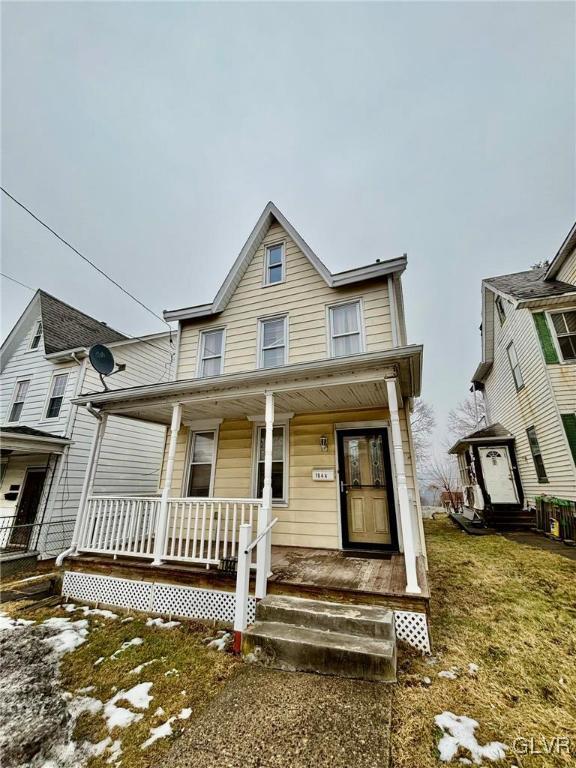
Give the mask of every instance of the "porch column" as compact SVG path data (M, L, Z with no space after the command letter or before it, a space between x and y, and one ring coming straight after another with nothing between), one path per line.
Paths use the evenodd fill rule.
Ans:
M272 520L272 469L273 447L274 405L274 396L272 392L265 392L265 438L264 475L261 513L258 517L258 536L262 533ZM257 567L255 596L260 599L266 597L267 582L271 561L271 534L261 539L257 546Z
M395 469L402 534L407 582L406 589L407 593L417 594L421 593L417 578L415 539L406 479L406 474L399 417L398 402L396 387L397 380L394 376L386 379L390 417Z
M85 536L87 501L92 494L102 444L104 437L108 417L108 413L102 413L98 418L91 446L81 493L76 521L71 546L74 550L74 554L77 554L78 548L82 546Z
M182 407L180 403L173 405L171 424L169 434L168 452L166 464L166 469L155 533L154 546L154 559L151 565L161 565L164 552L164 546L167 526L168 508L168 501L171 490L178 435L181 423Z

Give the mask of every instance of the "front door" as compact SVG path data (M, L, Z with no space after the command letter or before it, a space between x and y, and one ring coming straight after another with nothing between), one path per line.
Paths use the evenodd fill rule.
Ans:
M509 452L507 446L495 446L491 447L478 447L485 487L490 497L492 504L515 504L519 503Z
M42 494L45 479L47 474L45 469L32 469L27 472L21 493L15 521L15 526L12 530L9 543L10 548L26 550L28 548L39 504Z
M343 430L337 432L343 541L344 548L394 550L398 550L391 469L387 435L387 431L381 428L377 429Z

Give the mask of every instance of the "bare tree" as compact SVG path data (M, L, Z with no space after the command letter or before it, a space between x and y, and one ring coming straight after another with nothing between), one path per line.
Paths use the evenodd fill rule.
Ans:
M431 491L440 495L444 493L450 501L450 505L455 512L458 512L460 507L460 484L456 462L452 456L444 456L439 458L437 457L430 461L427 468L427 477L428 487Z
M476 393L476 397L472 394L462 401L453 409L449 411L447 419L447 427L449 432L453 438L458 439L475 431L486 425L486 412L484 400L481 394Z
M436 421L433 408L431 405L420 398L416 398L410 419L414 445L415 456L417 464L421 466L428 456L430 448L430 443L431 435L436 425Z

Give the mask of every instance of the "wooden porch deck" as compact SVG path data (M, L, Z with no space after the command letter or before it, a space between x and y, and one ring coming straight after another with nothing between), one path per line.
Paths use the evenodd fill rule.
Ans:
M423 557L418 558L418 578L422 593L418 595L406 595L404 558L402 554L376 555L351 554L336 550L273 546L272 551L271 575L268 580L268 593L283 594L332 601L382 605L401 610L428 610L429 596L428 582ZM166 563L160 566L153 566L146 560L121 556L82 554L77 557L66 559L64 569L148 581L157 581L210 589L235 590L235 576L201 565L178 563Z

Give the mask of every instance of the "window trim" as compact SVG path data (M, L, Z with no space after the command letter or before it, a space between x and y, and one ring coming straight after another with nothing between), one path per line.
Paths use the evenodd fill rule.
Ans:
M35 352L39 350L43 335L43 324L42 319L38 319L35 324L32 332L30 336L28 346L25 352ZM32 347L33 342L38 335L39 341L37 347ZM40 327L40 333L37 332Z
M521 390L525 387L525 383L520 364L517 350L513 341L510 341L506 348L510 368L515 386L517 391ZM510 349L513 349L516 357L517 363L517 368L520 374L521 384L519 385L516 378L510 354Z
M550 483L546 470L543 457L543 453L539 442L537 433L534 424L526 428L526 434L528 441L529 448L532 458L537 478L539 484L546 484ZM540 474L536 460L536 456L540 457L543 473L543 475ZM530 434L531 431L533 434L533 438L538 448L538 454L535 454Z
M272 499L272 507L287 507L289 504L289 498L290 476L289 459L290 437L289 433L290 423L289 419L283 419L274 422L273 428L284 428L284 454L283 499ZM252 439L251 482L252 498L259 498L258 493L258 446L260 430L265 430L265 422L262 420L253 421Z
M496 294L494 302L500 325L501 328L506 321L507 317L506 310L503 297L498 294Z
M268 370L272 370L287 365L289 360L289 317L287 313L281 313L268 316L259 317L257 320L258 325L257 332L257 356L256 365L257 369ZM284 360L281 366L276 366L265 368L263 364L263 340L264 336L263 331L263 323L275 320L284 320ZM278 347L269 347L273 349Z
M208 499L214 497L214 490L216 470L216 462L218 451L218 446L220 425L219 423L212 426L208 426L202 429L200 425L189 428L189 433L187 442L185 471L183 479L182 494L183 498L193 498L188 493L191 474L194 440L195 434L205 434L211 431L214 435L211 475Z
M224 371L226 346L226 326L218 326L216 327L208 327L199 329L198 347L197 351L196 374L196 378L213 378L216 376L223 375ZM201 373L204 360L203 354L204 344L204 335L215 331L222 331L222 350L220 358L221 360L221 368L219 373L212 376L205 376ZM206 359L215 359L214 357Z
M66 388L68 385L70 374L70 370L62 371L54 370L52 373L42 413L42 422L47 421L51 422L60 418L64 404ZM48 411L52 397L52 393L56 376L65 376L66 378L64 389L64 393L62 396L62 403L57 416L48 416Z
M553 322L552 317L553 314L572 312L576 312L576 306L564 307L552 310L546 310L545 313L546 319L557 354L560 365L572 365L576 364L576 359L572 359L566 360L563 355L562 352L557 335L556 329Z
M352 354L362 354L366 352L365 323L363 301L362 297L350 298L326 305L327 348L329 357L334 358L338 357L334 354L334 339L332 331L332 309L347 305L357 304L357 313L359 325L360 347L359 351Z
M286 282L286 273L287 269L286 260L286 241L284 239L265 244L264 249L264 255L263 264L264 266L262 287L271 287L280 285ZM282 258L281 262L282 270L282 280L275 282L268 282L268 273L270 268L269 261L269 250L279 246L282 248Z
M25 402L29 392L32 379L33 378L24 376L16 379L7 411L6 420L7 425L12 424L20 424L21 416ZM25 393L23 400L16 400L16 396L19 384L24 382L28 382L28 386ZM13 408L16 402L22 402L22 408L18 419L13 420L10 418L12 413Z

